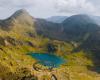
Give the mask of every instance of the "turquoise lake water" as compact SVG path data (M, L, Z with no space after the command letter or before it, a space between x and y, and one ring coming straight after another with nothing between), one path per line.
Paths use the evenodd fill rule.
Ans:
M45 54L41 53L30 53L29 55L36 59L39 63L45 66L52 67L58 67L66 61L62 58L58 56L52 54L48 54L44 53Z

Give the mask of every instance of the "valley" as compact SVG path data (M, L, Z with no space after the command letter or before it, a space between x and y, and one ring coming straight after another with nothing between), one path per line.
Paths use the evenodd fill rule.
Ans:
M99 37L100 27L95 21L88 16L86 15L76 15L69 17L67 17L64 21L60 23L56 23L48 21L45 19L41 19L32 17L26 10L22 9L17 11L12 15L12 16L4 20L0 20L0 79L3 80L100 80L100 75L99 70L96 70L100 63L100 54L99 56L100 50L100 41ZM49 57L51 56L47 57L47 56L43 58L41 55L41 58L48 60L52 59L53 60L49 62L53 62L58 65L59 63L60 58L62 58L67 61L66 62L62 64L62 60L60 66L58 67L48 68L48 67L42 64L36 64L38 60L26 53L31 53L29 52L43 55L41 54L48 55L52 54L57 56ZM48 62L44 62L47 63L48 66ZM54 58L54 59L51 58L55 57Z

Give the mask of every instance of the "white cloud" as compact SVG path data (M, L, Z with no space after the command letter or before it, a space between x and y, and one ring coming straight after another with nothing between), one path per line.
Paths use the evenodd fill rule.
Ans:
M58 11L66 13L77 14L83 13L90 14L98 14L98 7L95 7L97 6L90 1L88 0L57 0L56 3L56 7L58 10Z
M36 17L46 17L56 15L62 15L75 14L79 14L84 13L89 14L100 15L100 10L99 12L100 8L100 1L94 0L0 0L0 18L5 18L11 15L17 10L23 8L27 9L30 14Z
M17 10L24 8L26 9L34 7L35 3L35 0L0 0L0 18L4 19L5 18L9 17L11 15Z
M36 0L0 0L0 7L14 7L12 8L17 7L22 7L25 6L23 7L33 6L34 5L34 1Z

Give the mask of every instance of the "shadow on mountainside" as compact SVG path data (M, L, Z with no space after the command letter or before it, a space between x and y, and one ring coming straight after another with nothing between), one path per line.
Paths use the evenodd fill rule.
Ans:
M100 50L94 50L96 51L92 51L91 57L92 56L91 58L93 62L93 65L95 66L87 66L88 69L92 71L94 71L98 73L100 73L100 53L99 55L100 51Z

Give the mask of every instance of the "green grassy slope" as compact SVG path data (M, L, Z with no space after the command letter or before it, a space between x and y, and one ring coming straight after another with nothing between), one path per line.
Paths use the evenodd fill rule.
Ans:
M71 43L62 41L54 40L49 39L42 36L37 35L37 34L35 31L34 20L27 12L23 10L19 10L19 11L15 13L12 17L8 18L7 20L1 21L0 26L0 79L3 80L51 80L51 76L53 75L57 77L57 80L99 80L99 78L95 76L100 76L96 73L92 72L87 69L87 66L93 66L92 60L89 58L87 58L86 52L85 52L82 50L78 52L73 52L74 48L74 47ZM55 69L51 71L47 70L37 71L33 69L33 64L37 61L28 55L26 54L29 52L39 52L43 53L52 52L56 53L57 55L62 57L65 59L67 59L67 63L66 63L58 68L55 68ZM48 45L53 47L55 49L52 51L50 51L48 47ZM9 31L8 29L9 27ZM83 77L84 75L84 79Z

